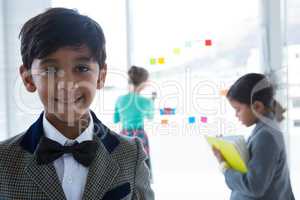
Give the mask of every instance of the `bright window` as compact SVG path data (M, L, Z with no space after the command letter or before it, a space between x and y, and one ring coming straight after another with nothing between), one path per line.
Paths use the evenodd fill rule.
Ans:
M104 122L111 126L113 105L117 97L126 91L126 69L127 62L126 53L126 30L130 30L130 47L129 57L133 64L145 67L150 71L153 85L143 93L148 96L153 90L159 94L155 103L156 107L156 115L154 121L146 123L146 130L149 135L154 178L154 187L157 199L194 199L198 197L204 199L229 199L229 190L225 184L223 176L219 172L217 163L203 137L204 133L220 134L237 133L249 133L237 121L223 94L230 84L240 76L248 72L262 72L261 57L260 6L258 0L251 1L229 0L225 1L213 0L176 0L128 0L128 8L122 0L82 1L53 0L53 6L64 6L77 9L99 21L103 28L107 38L108 58L108 63L116 68L123 78L121 84L118 79L111 84L114 88L103 91L104 97L100 103L96 102L95 106L103 105L107 112L98 112ZM165 126L160 123L165 116L159 115L159 109L163 107L176 107L176 116L168 116L169 125ZM128 18L130 27L126 27L126 8L131 9ZM207 118L207 123L198 125L200 115ZM188 124L189 117L196 117L197 124ZM112 73L107 76L118 76L118 73Z
M290 142L289 149L291 173L293 186L296 197L300 195L299 190L296 189L300 187L300 172L299 174L300 163L299 154L300 150L299 146L300 138L300 130L299 126L300 114L299 116L300 111L299 104L298 106L300 95L300 81L299 77L300 71L300 37L299 39L300 31L300 13L299 15L300 7L300 2L297 0L286 0L287 13L286 20L286 33L287 54L286 58L288 70L289 92L289 126Z

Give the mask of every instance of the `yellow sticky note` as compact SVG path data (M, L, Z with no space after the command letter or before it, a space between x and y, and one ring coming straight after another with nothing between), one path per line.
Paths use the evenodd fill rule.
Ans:
M156 59L154 58L150 58L150 63L151 65L155 65L156 63Z
M179 48L175 48L174 47L173 52L175 55L179 55L181 53L181 49Z
M164 57L160 57L159 59L158 57L158 64L165 64L165 58Z

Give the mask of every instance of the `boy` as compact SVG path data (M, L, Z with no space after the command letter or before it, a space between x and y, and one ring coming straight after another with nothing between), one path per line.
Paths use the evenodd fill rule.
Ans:
M29 92L37 91L44 107L44 111L36 122L25 132L5 141L0 144L0 199L36 199L75 200L86 199L90 200L99 199L108 200L155 199L149 184L149 170L144 163L146 156L139 141L126 139L111 131L101 123L89 108L97 89L102 89L106 75L106 66L105 39L101 27L93 20L86 16L80 15L77 11L63 8L52 8L27 21L20 32L21 44L21 51L23 64L20 68L20 74L26 88Z

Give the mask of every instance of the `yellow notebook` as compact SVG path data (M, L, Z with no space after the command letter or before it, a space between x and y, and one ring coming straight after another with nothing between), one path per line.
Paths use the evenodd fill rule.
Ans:
M247 148L245 140L243 136L223 136L219 137L215 136L205 136L206 139L210 145L220 150L220 151L228 165L233 169L238 171L242 173L246 173L248 171L246 163L248 162L249 157Z

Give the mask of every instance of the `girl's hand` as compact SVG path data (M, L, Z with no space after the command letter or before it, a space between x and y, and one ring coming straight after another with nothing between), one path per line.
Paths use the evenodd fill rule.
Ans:
M213 152L219 163L225 162L225 160L222 155L219 149L218 149L214 147L212 147Z

